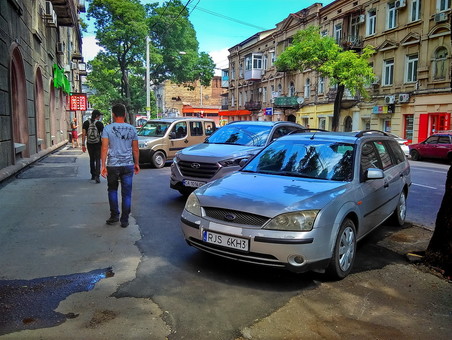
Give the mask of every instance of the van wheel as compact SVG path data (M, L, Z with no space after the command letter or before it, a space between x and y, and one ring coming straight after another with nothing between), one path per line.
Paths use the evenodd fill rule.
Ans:
M333 279L343 279L351 272L356 254L356 229L354 223L351 219L348 218L343 221L339 230L333 251L333 255L326 272L329 277Z
M156 151L152 156L151 160L151 164L156 168L161 168L165 166L166 160L166 155L161 151Z
M406 207L406 196L404 191L402 191L400 195L399 200L397 206L392 215L390 219L391 222L399 226L402 226L405 222L407 208Z

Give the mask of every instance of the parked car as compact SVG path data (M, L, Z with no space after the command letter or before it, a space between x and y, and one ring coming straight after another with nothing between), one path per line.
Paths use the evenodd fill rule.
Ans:
M147 121L138 131L138 140L140 155L140 163L150 163L156 168L160 168L164 166L166 161L174 158L176 152L188 146L200 143L213 133L216 127L214 119L198 118L178 117L180 118L171 118L155 119Z
M290 122L238 121L227 124L222 127L203 143L186 148L178 152L171 167L170 187L178 191L183 195L188 195L197 188L208 182L222 177L226 174L235 171L239 169L241 161L248 159L274 140L284 135L303 130L304 126Z
M406 201L411 183L410 166L398 143L391 137L379 132L342 133L334 132L295 133L282 137L263 149L240 170L200 187L189 196L181 216L183 234L188 244L206 252L228 258L255 264L284 268L297 272L313 270L325 270L332 278L341 279L348 275L352 269L357 250L356 243L390 217L396 225L403 225L406 217Z
M409 144L408 140L405 139L396 135L391 133L386 133L390 136L396 139L396 140L399 144L402 150L407 157L409 156Z
M445 132L443 133L437 133L432 135L422 142L421 143L409 145L411 159L416 161L424 158L433 159L442 159L452 161L452 132Z

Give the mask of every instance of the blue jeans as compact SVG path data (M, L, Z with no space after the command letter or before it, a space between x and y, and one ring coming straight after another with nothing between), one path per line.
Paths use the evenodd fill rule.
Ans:
M128 222L129 215L131 211L132 184L134 172L134 166L133 165L129 166L125 166L107 167L108 174L107 176L108 192L108 196L110 208L111 217L118 218L120 214L119 208L118 197L118 191L119 183L121 183L121 189L122 205L120 221L122 223Z

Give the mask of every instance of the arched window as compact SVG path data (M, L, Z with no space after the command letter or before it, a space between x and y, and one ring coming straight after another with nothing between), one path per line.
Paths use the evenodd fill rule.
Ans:
M433 61L433 73L434 71L433 78L436 79L444 79L446 78L447 68L447 64L446 64L448 53L447 49L444 47L439 47L435 52L434 58Z
M304 96L307 100L310 97L311 93L310 94L311 88L311 83L309 78L307 78L305 83L305 87Z
M294 97L295 95L295 86L293 82L290 82L289 91L289 95L290 97Z
M348 117L345 117L344 122L344 132L351 132L352 130L352 118L350 116L346 116Z
M280 83L278 86L278 97L282 95L282 86Z

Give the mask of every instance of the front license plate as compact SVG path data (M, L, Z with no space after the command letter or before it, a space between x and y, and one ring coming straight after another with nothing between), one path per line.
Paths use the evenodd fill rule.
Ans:
M183 180L183 185L189 187L193 187L197 188L202 186L203 185L207 183L203 182L189 180Z
M232 236L221 234L215 233L210 231L204 230L202 235L203 237L203 241L209 243L219 245L224 247L236 249L244 251L249 251L249 240L244 238L240 238Z

